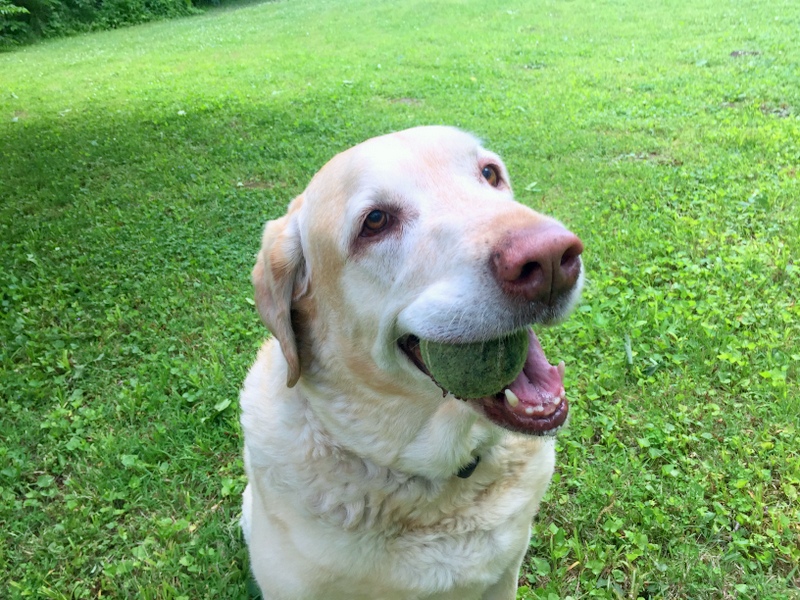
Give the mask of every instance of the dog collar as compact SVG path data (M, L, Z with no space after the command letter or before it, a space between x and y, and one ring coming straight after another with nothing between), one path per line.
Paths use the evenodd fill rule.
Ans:
M480 462L480 456L475 456L471 462L464 466L460 468L456 475L460 478L465 479L471 476Z

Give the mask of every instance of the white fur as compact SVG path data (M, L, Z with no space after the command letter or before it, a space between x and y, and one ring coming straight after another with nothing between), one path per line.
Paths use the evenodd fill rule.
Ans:
M504 166L471 136L450 128L430 127L377 138L334 158L315 178L284 219L268 228L254 278L262 314L273 331L285 331L288 296L309 309L308 325L297 345L309 345L298 374L291 369L294 338L286 332L264 344L244 383L241 399L248 487L244 495L242 523L254 574L266 600L423 600L511 600L515 595L517 573L528 544L530 523L555 467L553 439L515 435L493 424L469 405L443 392L397 348L396 339L410 332L421 337L484 339L531 321L533 316L512 310L486 269L487 251L502 232L485 230L488 222L548 219L514 202ZM358 235L365 212L388 200L405 218L398 234L359 246ZM480 165L488 161L500 167L506 187L493 188L480 178ZM454 474L477 455L482 460L472 476L462 480ZM296 275L281 280L269 266L275 259Z

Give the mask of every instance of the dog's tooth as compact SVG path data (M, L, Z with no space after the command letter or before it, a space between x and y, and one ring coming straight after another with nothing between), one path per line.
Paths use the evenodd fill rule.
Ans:
M562 359L557 366L557 368L558 372L562 380L563 380L565 373L565 363Z
M562 386L559 393L559 398L560 400L564 400L566 396L565 390L563 386Z
M514 392L507 388L504 392L507 401L509 405L513 408L517 407L519 403L519 399Z
M534 408L531 406L527 406L525 409L525 413L530 416L531 414L532 416L534 412Z

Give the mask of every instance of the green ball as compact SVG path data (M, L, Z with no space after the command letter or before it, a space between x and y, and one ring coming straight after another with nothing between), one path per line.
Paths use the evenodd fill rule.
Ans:
M500 392L518 376L524 365L528 353L529 339L527 329L523 328L507 336L488 341L460 344L441 343L422 339L420 345L422 359L433 378L443 388L459 398L470 399L485 397Z

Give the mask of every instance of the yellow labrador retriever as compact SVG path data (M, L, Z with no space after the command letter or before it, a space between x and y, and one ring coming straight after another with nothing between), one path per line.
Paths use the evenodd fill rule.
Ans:
M267 224L253 274L257 308L274 337L264 344L244 383L241 397L245 463L249 484L244 494L242 523L254 574L265 600L513 600L519 571L529 541L530 524L554 470L554 433L565 423L568 409L563 387L563 364L551 366L533 332L525 367L514 382L491 397L463 402L438 386L429 375L418 347L420 339L455 342L489 340L533 323L548 324L565 316L576 302L583 281L580 240L559 223L514 201L506 168L498 156L484 149L473 136L449 127L421 127L372 139L334 157L290 205L286 215Z

